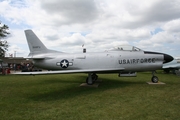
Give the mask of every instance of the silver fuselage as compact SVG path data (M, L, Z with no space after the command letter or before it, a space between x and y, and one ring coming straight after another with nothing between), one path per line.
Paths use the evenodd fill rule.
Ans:
M119 68L123 68L122 72L123 71L151 71L159 69L161 69L163 64L164 58L165 57L161 54L147 54L143 52L145 51L104 51L106 52L92 53L80 53L76 54L58 53L52 53L54 54L48 53L44 53L43 56L46 59L34 59L33 62L35 66L45 69L52 70L74 70L93 69L105 69L114 68L118 69ZM34 56L35 58L38 56ZM65 62L62 60L66 60ZM64 65L63 67L63 63L65 63ZM42 53L41 56L42 58Z

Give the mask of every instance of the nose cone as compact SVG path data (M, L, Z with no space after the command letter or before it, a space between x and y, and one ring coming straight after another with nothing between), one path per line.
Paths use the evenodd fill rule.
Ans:
M167 63L172 61L174 58L171 56L167 54L156 52L144 51L145 54L160 54L164 55L164 59L163 63Z
M163 54L164 56L164 62L162 63L167 63L172 61L174 58L171 56L167 54Z

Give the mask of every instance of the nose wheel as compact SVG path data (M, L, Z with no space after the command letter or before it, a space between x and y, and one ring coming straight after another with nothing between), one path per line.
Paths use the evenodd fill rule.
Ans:
M154 83L158 83L159 80L157 76L153 75L155 74L155 70L154 72L153 70L152 75L151 81Z
M151 79L152 82L154 83L158 83L158 79L159 80L157 76L153 76Z

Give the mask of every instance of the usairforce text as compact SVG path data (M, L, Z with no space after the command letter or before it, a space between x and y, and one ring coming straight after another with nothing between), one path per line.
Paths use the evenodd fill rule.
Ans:
M143 58L141 59L123 59L119 60L119 64L132 64L145 63L155 63L156 59L154 58Z

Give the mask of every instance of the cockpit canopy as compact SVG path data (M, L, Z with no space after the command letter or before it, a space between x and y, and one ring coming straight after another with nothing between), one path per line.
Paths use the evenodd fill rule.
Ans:
M134 46L128 45L119 45L121 46L117 46L115 47L110 49L110 51L142 51L142 50Z

